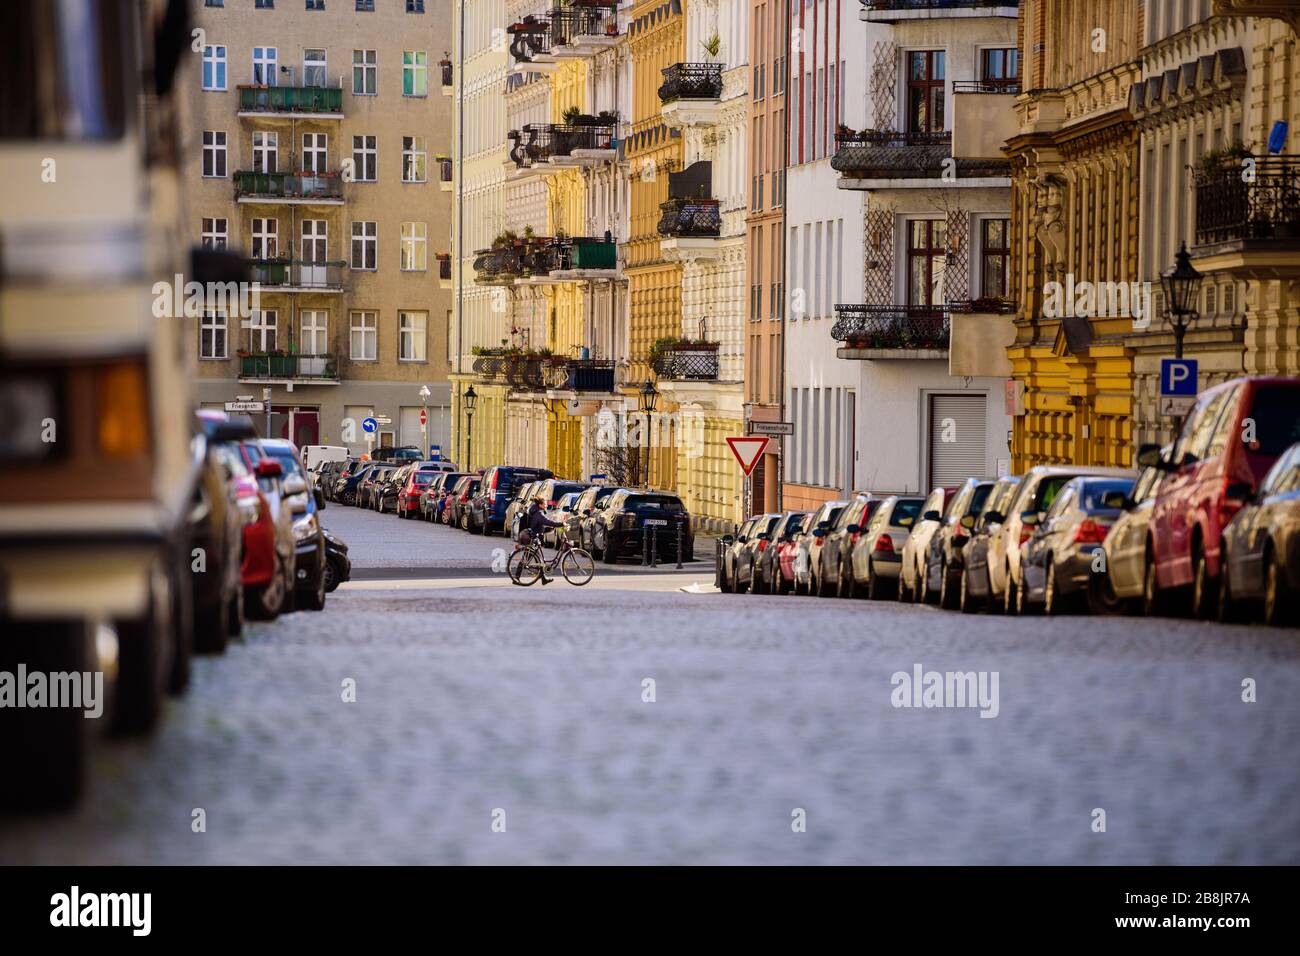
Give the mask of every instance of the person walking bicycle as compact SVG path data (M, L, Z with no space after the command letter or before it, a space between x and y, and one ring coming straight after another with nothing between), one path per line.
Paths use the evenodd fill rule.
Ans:
M543 544L545 530L549 528L558 528L563 527L562 523L553 521L547 518L543 506L543 499L539 496L534 496L531 501L526 520L529 536L536 541L542 559L541 566L541 581L543 585L550 584L552 579L547 577L546 571L547 565L545 559Z

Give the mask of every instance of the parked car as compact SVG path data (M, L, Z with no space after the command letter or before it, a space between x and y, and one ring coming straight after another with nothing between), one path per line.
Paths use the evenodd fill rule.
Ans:
M1290 446L1300 440L1300 378L1256 377L1232 380L1203 392L1186 418L1169 458L1153 445L1143 446L1138 455L1138 465L1159 467L1166 474L1157 491L1150 527L1151 546L1147 561L1144 603L1148 614L1162 610L1189 611L1198 617L1213 617L1219 589L1220 549L1227 524L1257 491L1264 476Z
M851 552L883 498L869 495L856 495L844 509L828 533L820 549L820 572L815 575L819 594L825 596L834 595L847 598L858 596L858 587L851 567Z
M323 498L318 498L309 487L309 480L296 448L292 442L281 439L262 439L258 443L265 453L280 463L283 469L283 494L290 499L290 507L293 518L291 527L294 544L294 579L295 583L294 606L314 611L323 610L325 602L325 546L319 514L323 506ZM300 486L302 491L290 491Z
M592 496L581 503L579 519L582 544L594 557L603 557L605 541L605 526L600 519L603 512L609 503L614 492L623 490L615 486L609 487L597 487Z
M936 487L926 498L921 509L920 520L915 523L904 546L897 593L900 602L935 603L938 599L937 588L931 586L929 562L931 541L940 529L945 514L958 489L954 487Z
M1008 475L998 479L985 499L970 531L969 539L962 549L962 570L958 584L957 608L964 613L971 613L990 606L990 593L988 559L990 544L1000 529L1021 480L1019 476Z
M566 532L569 539L575 545L586 549L595 557L599 556L588 536L591 516L599 508L603 508L604 502L617 490L617 486L593 485L584 490L579 496L566 521Z
M507 504L503 519L503 534L508 533L511 539L517 541L522 527L523 518L527 514L533 491L541 481L528 481L518 486Z
M419 516L420 497L439 475L448 473L428 470L414 470L408 474L406 480L398 492L395 508L397 515L402 518L413 518Z
M579 491L571 491L561 495L553 508L546 509L546 515L549 520L557 522L561 527L547 530L542 537L544 542L552 546L558 547L562 535L567 538L568 520L580 495Z
M527 482L553 478L553 473L545 468L497 465L489 467L483 474L479 491L471 501L467 512L466 529L488 534L506 529L505 514L507 507L521 485Z
M377 462L396 462L419 461L424 459L424 454L419 447L411 445L405 446L384 446L377 448L370 452L371 459Z
M875 508L865 528L850 551L851 573L857 587L864 588L868 599L879 600L894 596L898 583L903 551L912 528L920 515L925 499L918 496L895 496L883 498Z
M244 528L247 521L256 519L256 499L247 510L240 505L241 486L245 494L252 480L240 458L238 476L222 449L222 443L238 439L242 432L231 428L224 412L201 412L195 417L199 433L194 448L202 458L202 469L190 515L192 531L191 548L199 548L203 556L203 572L194 575L192 614L194 650L200 653L222 653L230 636L241 631L243 614L241 573L244 547Z
M1034 524L1034 533L1025 545L1018 612L1025 615L1040 607L1049 615L1065 613L1081 608L1100 569L1105 567L1104 541L1112 525L1120 516L1134 486L1135 478L1080 477L1066 483L1042 521Z
M306 490L300 479L290 479L286 487L281 463L276 459L261 453L254 440L242 443L243 450L257 460L252 469L261 493L260 505L267 519L259 528L260 533L269 537L272 545L269 563L264 559L253 570L252 576L245 574L245 610L248 617L261 620L273 619L283 612L291 611L293 607L295 565L293 521L296 516L291 505L285 499ZM258 548L258 553L264 553L265 548Z
M756 571L758 563L772 543L772 535L783 515L778 512L761 514L751 519L749 531L745 534L745 540L738 541L729 579L733 593L743 593L754 589Z
M794 590L796 594L813 594L813 569L819 557L824 534L833 526L848 501L831 501L823 503L813 515L799 539L795 551L793 564Z
M346 459L337 461L326 461L321 463L319 468L314 474L313 479L316 487L320 489L326 501L333 501L336 482L346 463Z
M417 465L414 461L394 469L378 482L375 490L372 494L372 498L374 509L381 513L396 511L398 498L410 475L414 473Z
M323 529L326 552L326 561L325 584L327 592L332 592L342 583L350 580L351 565L348 553L348 547L344 541L327 529Z
M693 538L689 513L680 498L675 493L663 491L618 489L608 500L608 504L599 514L598 521L601 528L602 556L606 564L615 564L622 555L642 555L645 534L651 535L651 547L661 560L677 560L677 540L681 541L682 561L693 560Z
M419 507L421 516L427 521L441 521L442 513L452 489L457 481L468 474L463 472L442 472L435 475L431 482L422 492L419 499Z
M531 494L542 498L544 507L550 512L556 509L561 498L570 493L580 493L590 486L588 482L566 480L562 479L549 478L541 481ZM547 516L552 520L561 520L551 513Z
M375 507L375 493L381 485L397 467L380 462L373 464L365 473L358 486L357 503L359 507L370 509Z
M1113 524L1103 543L1107 569L1098 584L1091 608L1094 613L1121 612L1135 612L1141 609L1145 587L1146 558L1150 534L1149 525L1157 488L1164 475L1158 468L1148 467L1141 471L1122 513ZM1173 446L1166 446L1165 453Z
M476 475L469 475L459 480L454 487L445 510L445 523L469 531L469 516L470 502L481 486L481 478Z
M365 476L369 469L373 467L373 463L357 458L347 460L335 481L332 500L345 505L356 505L360 483Z
M736 568L740 552L751 537L761 516L753 516L741 524L734 535L723 535L720 540L722 549L719 561L719 586L721 590L739 594L735 584Z
M789 581L792 585L792 579L784 576L780 559L780 554L782 547L792 542L794 536L801 532L806 519L811 513L800 511L787 511L781 514L780 519L770 533L770 543L760 554L753 575L752 589L759 593L784 594L788 589L783 586Z
M332 462L342 462L350 456L348 450L345 446L322 445L305 445L301 447L302 463L305 469L314 475L319 473L323 465Z
M1258 491L1251 494L1225 531L1218 609L1220 620L1231 621L1241 619L1248 610L1258 606L1266 623L1273 625L1294 625L1296 621L1297 598L1300 594L1300 444L1294 444L1282 455L1262 480Z
M1131 470L1109 467L1071 465L1067 466L1034 466L1023 476L997 535L989 540L987 563L991 601L996 602L1000 596L1002 609L1006 613L1015 614L1019 606L1019 588L1021 584L1021 559L1023 548L1033 533L1034 525L1025 523L1026 516L1035 515L1034 521L1041 521L1052 506L1061 490L1068 482L1082 475L1118 478L1132 478Z
M927 590L938 591L938 602L941 607L951 610L959 608L961 580L964 569L964 550L969 544L979 516L995 485L995 481L970 478L963 482L947 507L941 526L932 538L926 564L929 576Z

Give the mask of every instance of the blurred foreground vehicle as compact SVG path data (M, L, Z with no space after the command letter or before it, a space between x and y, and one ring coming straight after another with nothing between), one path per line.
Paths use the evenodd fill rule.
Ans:
M1296 601L1300 593L1300 444L1294 444L1284 453L1266 475L1257 492L1242 495L1247 502L1228 525L1224 536L1218 610L1220 620L1230 621L1244 618L1248 610L1259 609L1266 623L1274 625L1295 625L1297 617Z
M183 272L190 281L208 282L204 256L188 261L179 199L178 148L171 88L179 59L191 46L183 1L67 0L61 3L5 3L0 14L5 46L0 65L4 104L0 111L0 671L79 675L86 686L98 679L111 702L102 719L86 719L79 702L54 707L0 708L0 757L6 768L0 799L25 805L67 805L81 792L88 737L111 716L119 731L149 732L160 718L165 691L183 684L191 627L191 511L205 458L194 454L187 343L181 317L156 317L154 281Z

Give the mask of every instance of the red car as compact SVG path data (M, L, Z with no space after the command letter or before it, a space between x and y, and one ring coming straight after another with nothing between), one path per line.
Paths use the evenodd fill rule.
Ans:
M1256 377L1232 380L1201 393L1167 458L1162 458L1158 446L1144 445L1138 453L1138 465L1157 467L1166 473L1158 488L1150 522L1143 600L1148 613L1157 613L1167 605L1173 610L1189 609L1198 617L1211 617L1216 609L1223 530L1258 487L1262 478L1284 451L1300 438L1300 378Z
M786 533L776 543L776 564L778 574L774 581L773 593L782 594L791 593L795 588L795 573L794 568L801 537L809 531L812 513L806 513L791 525L787 527Z
M398 494L396 508L396 514L403 519L420 515L420 497L439 473L434 471L420 471L416 470L409 474Z

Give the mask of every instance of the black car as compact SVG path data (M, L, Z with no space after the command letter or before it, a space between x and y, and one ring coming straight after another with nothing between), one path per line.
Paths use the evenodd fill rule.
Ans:
M366 471L372 466L370 462L359 458L350 458L343 463L334 481L330 499L340 504L351 505L356 505L359 484Z
M600 555L592 549L589 533L592 515L598 510L603 510L604 504L613 493L618 490L617 486L593 485L582 492L566 521L566 535L573 544L589 551L595 558Z
M347 544L340 538L327 529L323 529L326 556L325 585L327 592L332 592L342 583L350 580L351 565L349 557Z
M363 477L358 487L357 503L360 507L373 509L375 505L375 493L383 483L397 467L381 463L374 463Z
M391 462L404 463L410 461L420 461L425 459L420 447L409 445L399 447L385 446L374 449L370 455L371 459L378 462Z
M693 560L693 538L688 510L676 494L664 491L620 489L607 499L609 503L598 514L593 534L607 564L614 564L623 556L641 556L644 552L646 534L651 535L651 545L660 560L677 560L677 540L681 541L682 561Z
M1022 561L1022 586L1019 592L1020 614L1040 608L1049 615L1064 613L1078 608L1086 597L1094 580L1100 581L1099 571L1105 568L1104 541L1112 525L1120 517L1133 489L1136 478L1080 476L1071 480L1062 488L1052 506L1024 546Z
M486 534L507 530L506 519L506 509L522 484L553 478L553 473L545 468L500 465L490 467L484 471L478 493L471 500L467 515L468 530Z
M964 568L964 549L969 542L979 516L995 485L994 481L972 479L965 480L950 501L939 528L930 540L926 568L931 580L929 587L938 591L940 607L956 610L959 604L960 584Z
M382 513L394 513L397 509L397 500L400 492L411 472L417 467L417 463L412 462L395 469L390 472L379 482L372 497L374 509Z
M733 593L743 593L754 589L758 562L772 543L774 530L782 519L782 513L766 513L754 517L746 526L746 530L737 539L734 553L732 558L729 582Z

